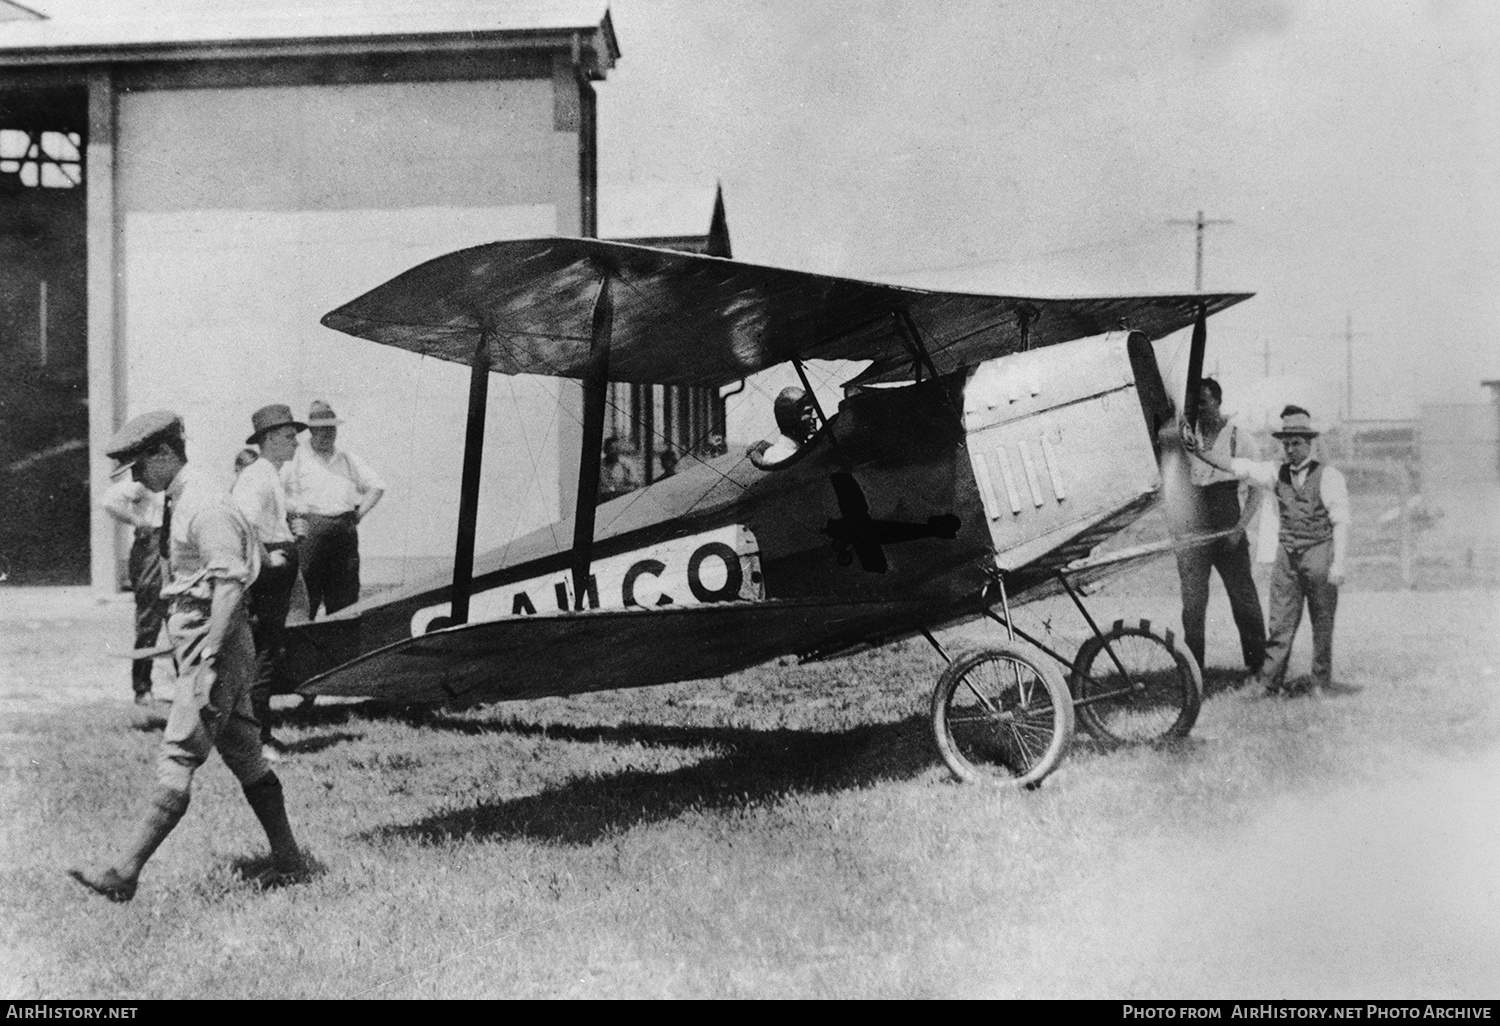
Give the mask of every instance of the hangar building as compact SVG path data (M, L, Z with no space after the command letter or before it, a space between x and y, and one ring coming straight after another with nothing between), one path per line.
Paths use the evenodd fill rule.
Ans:
M599 235L594 89L620 54L603 0L239 0L0 0L0 417L0 559L13 582L116 585L129 542L94 502L109 480L103 444L120 422L146 410L170 406L186 416L190 459L228 477L255 408L280 400L303 416L311 399L326 399L345 422L339 441L378 469L390 489L361 532L366 581L391 582L452 563L468 370L342 336L319 325L319 316L417 263L467 245L531 235ZM478 549L493 547L572 508L580 432L576 383L497 376L491 386ZM692 397L677 404L702 422L722 413ZM624 401L651 410L633 391Z

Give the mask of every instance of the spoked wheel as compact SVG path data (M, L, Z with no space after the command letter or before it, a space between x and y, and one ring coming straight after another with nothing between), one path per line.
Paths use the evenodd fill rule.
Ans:
M1165 637L1152 631L1148 620L1129 628L1119 621L1102 636L1096 635L1084 643L1077 654L1070 679L1078 722L1097 740L1107 746L1161 743L1186 736L1194 725L1202 700L1202 677L1195 660L1168 632Z
M1067 749L1073 728L1072 700L1061 674L1041 652L1022 642L1007 641L956 657L940 677L932 698L932 725L936 742L943 759L955 776L967 782L986 781L1009 785L1035 785L1056 767Z

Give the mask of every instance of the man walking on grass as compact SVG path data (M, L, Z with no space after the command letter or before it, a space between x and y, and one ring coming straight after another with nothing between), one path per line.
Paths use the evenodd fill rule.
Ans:
M136 417L119 428L105 452L151 491L165 493L163 524L164 597L170 602L168 625L179 676L158 759L158 785L150 808L121 857L111 865L69 869L71 877L114 902L131 900L144 865L186 812L193 775L215 747L238 779L271 844L273 867L260 880L265 886L290 882L304 876L308 868L287 820L281 783L262 755L259 726L251 709L249 692L257 674L255 654L244 599L260 568L261 545L228 494L187 464L181 417L169 411L157 411Z
M1280 463L1228 458L1204 448L1195 436L1184 431L1184 445L1206 463L1273 492L1279 507L1279 545L1270 587L1270 634L1259 682L1268 697L1289 692L1284 678L1305 602L1311 617L1313 638L1312 687L1334 695L1358 692L1358 687L1334 682L1332 674L1332 639L1339 589L1345 579L1350 513L1347 485L1340 471L1312 459L1312 440L1317 437L1307 410L1290 404L1282 410L1282 429L1272 434L1284 447L1284 460Z

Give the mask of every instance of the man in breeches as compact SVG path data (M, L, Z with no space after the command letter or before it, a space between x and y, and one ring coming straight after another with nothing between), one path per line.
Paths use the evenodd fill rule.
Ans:
M263 883L282 883L302 877L308 869L287 820L281 783L262 756L259 726L251 710L249 693L256 677L256 661L244 596L259 571L261 546L228 495L188 467L180 417L169 411L155 411L130 420L118 431L105 451L152 491L165 493L163 536L166 583L162 594L170 601L168 632L173 643L179 677L158 760L158 783L151 806L123 854L111 865L68 870L80 883L116 902L133 898L141 870L187 810L193 774L215 747L238 779L271 844L273 867Z

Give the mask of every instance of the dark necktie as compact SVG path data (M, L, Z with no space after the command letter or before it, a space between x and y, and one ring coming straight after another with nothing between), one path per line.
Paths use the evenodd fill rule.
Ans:
M168 498L164 498L163 517L159 545L159 555L163 561L169 561L172 512L172 501Z

